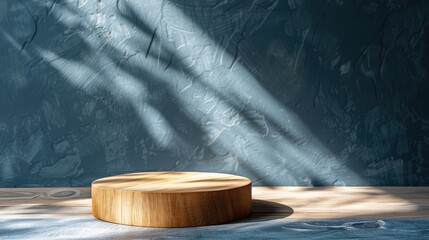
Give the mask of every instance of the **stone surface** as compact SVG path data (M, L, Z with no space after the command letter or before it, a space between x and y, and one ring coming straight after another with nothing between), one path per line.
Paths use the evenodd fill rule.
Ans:
M37 239L53 239L57 240L82 238L101 239L114 239L169 238L196 239L200 238L207 239L314 239L369 239L373 238L382 240L395 239L425 239L429 228L429 220L404 219L398 220L325 220L321 221L301 220L267 220L263 221L253 220L247 220L226 224L211 226L187 228L152 228L127 226L100 221L88 216L70 216L66 218L12 218L8 217L0 219L0 236L9 240L27 237Z

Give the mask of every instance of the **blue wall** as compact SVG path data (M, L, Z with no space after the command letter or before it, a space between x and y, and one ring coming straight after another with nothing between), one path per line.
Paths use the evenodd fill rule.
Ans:
M92 180L103 176L136 171L181 170L227 172L247 176L260 185L429 185L429 71L429 1L302 1L298 0L280 1L172 1L109 1L105 0L53 1L25 1L7 0L0 3L0 187L57 186L88 186Z

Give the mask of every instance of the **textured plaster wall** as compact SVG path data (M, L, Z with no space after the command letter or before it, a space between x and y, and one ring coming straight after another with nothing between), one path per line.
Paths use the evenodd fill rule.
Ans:
M0 0L0 187L55 186L88 186L94 178L126 172L168 170L210 171L233 173L250 177L260 185L429 185L429 1L353 1L341 0L321 1L277 0L231 1L172 1L81 0L77 1Z

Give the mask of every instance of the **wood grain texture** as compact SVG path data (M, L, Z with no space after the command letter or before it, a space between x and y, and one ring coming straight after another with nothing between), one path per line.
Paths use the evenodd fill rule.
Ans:
M200 226L224 223L244 218L250 214L252 205L251 194L251 181L246 178L227 174L196 172L147 172L119 175L100 179L92 182L92 212L95 217L110 222L138 226L161 227L179 227Z

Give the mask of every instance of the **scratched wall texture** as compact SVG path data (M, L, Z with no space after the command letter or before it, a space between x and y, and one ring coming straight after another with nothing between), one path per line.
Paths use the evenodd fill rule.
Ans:
M167 170L209 171L233 173L251 177L256 185L429 185L429 177L429 1L346 1L255 0L251 1L199 0L130 1L84 0L75 1L3 0L0 6L0 187L73 186L89 186L90 182L99 177L127 172Z

